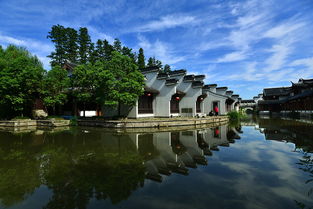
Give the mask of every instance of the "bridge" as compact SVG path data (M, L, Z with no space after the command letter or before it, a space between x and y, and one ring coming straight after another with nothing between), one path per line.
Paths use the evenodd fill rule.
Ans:
M252 113L256 108L257 104L255 101L255 100L242 100L240 104L241 109L245 110L247 114L248 113Z

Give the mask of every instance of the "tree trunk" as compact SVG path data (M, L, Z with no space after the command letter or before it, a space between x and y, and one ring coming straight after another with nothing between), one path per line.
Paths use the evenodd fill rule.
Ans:
M119 101L118 103L118 117L122 116L121 115L121 105Z
M75 99L74 98L73 102L74 116L78 116L77 111L78 113L77 107L77 103Z
M83 108L83 117L85 117L85 108L86 110L85 105L85 101L83 104L84 108L83 106L84 110Z

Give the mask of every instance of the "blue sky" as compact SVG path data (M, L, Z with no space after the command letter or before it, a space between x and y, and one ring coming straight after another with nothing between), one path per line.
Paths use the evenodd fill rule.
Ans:
M227 86L236 93L247 99L259 94L264 87L289 86L291 81L296 81L300 78L313 78L313 0L261 0L233 1L211 0L153 0L128 1L116 0L91 1L85 0L47 0L43 1L35 0L0 0L0 45L16 44L25 47L41 59L46 69L49 69L49 59L45 57L53 50L53 46L46 37L52 25L59 24L72 28L87 27L93 40L106 38L111 42L116 36L126 45L137 51L141 46L145 51L146 57L153 56L159 59L165 64L170 64L173 69L187 69L189 73L206 74L206 83L216 83L220 86Z

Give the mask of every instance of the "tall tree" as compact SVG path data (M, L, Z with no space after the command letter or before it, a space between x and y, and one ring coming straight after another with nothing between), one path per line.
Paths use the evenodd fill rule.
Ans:
M30 112L35 98L38 98L40 92L42 79L44 74L44 70L42 64L37 57L30 54L26 49L10 45L4 50L0 54L0 105L2 110L7 110L0 113L5 114L3 117L8 117L18 115L23 115L24 113L28 113L30 117Z
M70 80L69 78L66 70L58 66L54 66L50 71L49 70L43 80L43 88L42 93L43 97L43 101L46 106L54 108L53 109L53 114L57 113L56 112L56 105L62 105L66 102L68 93L67 92L68 89L70 85Z
M111 59L111 55L114 50L112 45L110 45L110 43L106 40L104 40L103 43L104 52L105 56L105 60L109 60Z
M85 105L88 101L92 101L94 97L95 79L97 78L95 73L94 66L92 63L86 63L88 64L84 64L76 66L74 71L73 72L72 77L73 93L72 93L78 102L82 103L84 107L83 114L85 117Z
M90 53L91 47L91 41L90 37L88 33L88 29L84 27L81 27L79 30L78 40L79 48L79 62L80 64L84 64L87 63L89 56L91 52Z
M101 61L105 60L105 54L104 45L102 40L98 39L96 43L95 51L96 57L97 60L101 60Z
M65 47L64 45L65 51L65 58L70 61L74 63L76 63L78 59L78 55L77 51L79 47L78 46L78 34L76 30L72 28L66 28L65 31L66 36Z
M166 73L170 72L171 70L171 69L170 65L166 64L165 63L163 71Z
M114 50L120 53L122 53L122 45L121 41L117 38L114 39L113 48Z
M132 52L132 49L125 46L123 46L122 50L122 54L129 57L130 59L131 57L131 59L135 64L136 62L136 54Z
M151 67L154 66L155 66L155 58L154 57L150 57L148 60L147 66Z
M63 26L59 25L53 25L51 29L52 30L48 32L48 34L47 38L51 39L55 47L55 51L51 52L51 54L47 56L50 58L51 58L51 62L50 62L52 66L58 65L60 66L64 64L65 63L66 55L65 57L66 52L65 43L67 38L66 34L66 30Z
M137 65L133 63L130 58L121 54L117 52L113 52L111 60L105 63L105 67L109 72L113 72L113 79L110 91L108 92L110 100L108 101L112 104L118 104L118 110L120 116L121 104L128 105L134 105L137 100L139 96L143 94L144 81L144 77L138 69Z
M139 51L137 64L140 70L141 69L145 67L145 62L144 51L141 47L139 50Z
M156 66L160 68L162 68L162 62L159 60L155 59L155 57L150 57L148 60L148 64L147 64L149 67Z

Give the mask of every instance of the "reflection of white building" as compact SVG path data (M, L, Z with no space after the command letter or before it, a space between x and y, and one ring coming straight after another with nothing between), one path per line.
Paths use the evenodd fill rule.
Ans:
M141 71L145 77L145 93L141 96L133 107L123 107L121 112L121 114L130 118L151 117L164 117L187 116L195 117L196 115L201 116L207 115L212 111L214 106L217 105L219 109L219 114L223 115L232 110L236 110L235 106L236 100L232 98L234 92L230 91L226 91L228 87L217 87L217 85L204 85L205 75L186 75L186 70L177 70L166 73L160 72L160 69L156 67L148 67ZM104 116L112 116L117 115L117 110L104 107Z
M234 143L234 139L239 139L238 133L224 125L213 128L199 130L195 130L171 132L162 132L150 134L133 134L129 136L138 150L139 154L143 157L146 168L146 177L156 181L162 181L164 175L168 176L172 173L176 173L184 175L187 175L189 168L195 168L199 165L207 165L207 156L213 155L211 150L217 151L219 146L229 146L229 143Z

